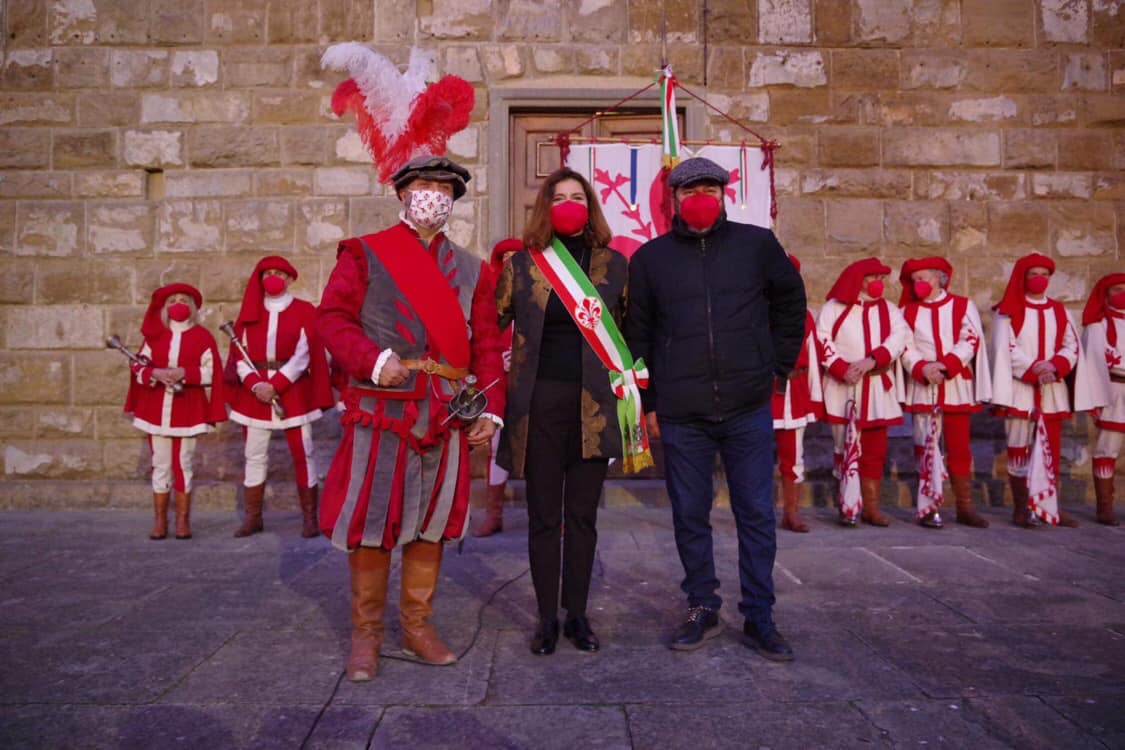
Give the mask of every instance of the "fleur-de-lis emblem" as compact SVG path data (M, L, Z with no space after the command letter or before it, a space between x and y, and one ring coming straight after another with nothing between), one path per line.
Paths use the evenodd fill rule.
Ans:
M578 304L575 309L575 318L578 323L585 328L592 329L596 328L600 321L602 314L602 310L600 302L596 298L590 297L585 297Z

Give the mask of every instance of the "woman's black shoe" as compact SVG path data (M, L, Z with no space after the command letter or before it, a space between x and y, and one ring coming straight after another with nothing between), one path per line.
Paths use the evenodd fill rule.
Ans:
M577 649L588 652L597 652L601 646L599 640L592 630L588 620L585 616L577 616L567 620L564 627L564 636L570 640Z
M559 623L557 618L544 619L539 621L531 643L530 649L533 654L540 655L549 655L554 653L559 635Z

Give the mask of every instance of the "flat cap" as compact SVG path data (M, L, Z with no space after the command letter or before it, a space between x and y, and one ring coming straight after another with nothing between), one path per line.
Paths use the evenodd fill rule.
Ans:
M705 181L713 182L724 186L728 184L730 178L727 170L708 158L696 157L682 161L670 171L668 182L671 188L685 187L698 182Z
M451 183L453 187L455 200L463 196L467 189L467 184L470 180L471 176L467 169L448 158L443 156L423 155L411 159L394 173L391 178L396 190L402 189L412 181L418 177Z

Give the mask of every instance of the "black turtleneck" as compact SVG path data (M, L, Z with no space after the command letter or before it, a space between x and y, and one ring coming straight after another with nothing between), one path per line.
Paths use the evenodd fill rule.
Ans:
M576 323L556 293L552 292L547 303L540 347L538 378L579 382L582 376L582 354L583 340ZM582 234L574 237L561 237L562 242L587 275L589 274L591 251Z

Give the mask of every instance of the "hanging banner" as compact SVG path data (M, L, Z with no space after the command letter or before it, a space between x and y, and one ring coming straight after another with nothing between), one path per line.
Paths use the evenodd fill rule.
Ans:
M666 183L667 171L662 169L664 152L662 144L585 143L571 145L567 165L587 178L593 186L614 236L612 247L628 257L643 243L669 231L672 217L671 193ZM756 145L706 145L696 148L681 145L680 160L698 156L708 158L726 168L730 174L725 197L727 217L733 221L771 228L770 166L763 167L765 153Z

